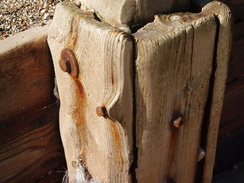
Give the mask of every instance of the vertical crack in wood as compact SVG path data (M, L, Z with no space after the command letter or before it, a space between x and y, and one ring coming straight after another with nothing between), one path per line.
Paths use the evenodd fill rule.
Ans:
M88 160L92 164L91 173L105 180L130 181L129 173L131 173L133 182L146 180L176 182L193 182L195 178L195 169L200 136L200 131L204 137L208 135L209 122L201 129L202 122L211 118L212 106L215 87L215 78L217 67L217 49L219 38L213 35L214 30L219 34L219 27L215 30L213 11L196 14L184 14L166 15L158 16L153 23L150 23L131 36L130 40L121 32L100 22L93 22L93 18L88 21L71 19L71 24L84 24L84 30L80 25L75 26L71 25L67 30L71 29L68 39L74 40L69 45L75 47L77 57L81 60L88 59L88 61L82 62L81 72L82 82L76 82L77 87L75 92L79 93L83 91L83 84L89 103L86 107L76 103L79 107L74 109L79 111L78 118L84 118L87 126L76 123L79 133L83 133L84 137L82 146L86 145L86 139L90 147L85 147ZM182 110L188 122L179 129L170 129L169 121L174 110ZM93 113L101 103L107 108L109 118L99 118ZM65 36L61 38L55 38L54 49L58 49L56 43L62 46L62 41L69 41ZM89 45L84 37L88 37L94 42L98 41L98 45ZM204 26L209 28L209 39L200 37L208 35L207 30ZM97 152L101 153L101 157L91 156ZM128 154L133 154L135 159L131 160ZM77 37L76 32L82 32L82 36ZM133 60L132 69L128 61ZM207 141L203 140L201 144L206 145ZM82 159L86 160L85 156L81 154ZM154 166L155 170L147 170ZM97 52L92 54L94 47ZM91 129L84 132L83 128ZM69 79L64 74L62 78ZM100 35L100 39L93 38ZM204 120L202 114L205 109ZM76 117L75 110L72 117ZM77 94L76 98L83 97ZM94 90L99 90L97 95ZM74 92L74 88L68 90ZM183 44L188 44L184 48ZM212 59L213 51L215 55ZM134 54L132 59L130 54ZM130 77L130 72L134 73ZM129 109L124 109L125 105ZM104 166L104 170L99 170ZM71 135L71 139L75 137Z
M138 154L137 139L137 130L136 123L137 119L136 110L137 105L136 104L136 69L136 65L137 51L136 44L135 40L133 36L131 36L132 43L133 47L133 55L132 70L133 74L132 79L133 79L132 83L133 91L133 119L132 128L133 146L132 152L133 156L133 160L131 164L130 171L130 173L132 177L132 181L133 183L137 183L138 181L136 177L136 170L138 167L137 160L138 162Z
M231 13L229 9L225 4L218 2L212 2L213 7L212 9L207 4L206 9L212 11L215 16L218 28L218 37L216 37L216 59L215 61L216 67L214 75L212 100L209 117L208 130L206 136L206 155L204 161L203 175L202 182L205 183L211 182L214 165L215 155L217 143L217 138L220 119L223 104L223 100L226 83L226 81L228 70L228 61L230 57L231 43L232 43L231 26L232 20Z
M212 70L210 78L209 85L208 96L206 104L204 111L203 121L202 121L201 138L200 147L203 147L201 148L206 149L207 140L207 136L209 128L210 117L212 101L213 99L214 81L215 76L217 67L217 59L216 61L217 55L217 51L219 35L219 30L220 24L218 19L215 15L216 27L216 31L214 45L214 50L212 64ZM205 159L204 159L198 163L197 168L196 177L195 182L198 183L202 182L203 176L203 170L205 162Z

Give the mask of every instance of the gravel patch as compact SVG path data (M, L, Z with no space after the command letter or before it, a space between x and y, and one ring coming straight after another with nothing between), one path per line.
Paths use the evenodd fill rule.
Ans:
M25 30L31 27L38 26L42 26L46 24L47 22L53 18L55 7L57 3L65 1L70 1L72 2L74 0L0 0L0 40L2 40L17 33Z

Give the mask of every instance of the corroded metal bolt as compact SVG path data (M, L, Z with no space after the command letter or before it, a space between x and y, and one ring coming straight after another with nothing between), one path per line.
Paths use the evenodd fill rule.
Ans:
M183 123L182 117L180 117L175 120L173 122L174 127L179 128Z
M172 128L178 128L183 125L183 115L180 113L175 113L173 116L171 121L170 124Z
M103 116L101 117L107 118L108 116L107 109L103 106L99 106L96 108L96 112L98 116Z
M78 65L76 58L74 54L70 49L66 48L61 51L61 53L59 63L59 65L62 71L65 72L69 73L71 76L77 78L79 74L79 70Z

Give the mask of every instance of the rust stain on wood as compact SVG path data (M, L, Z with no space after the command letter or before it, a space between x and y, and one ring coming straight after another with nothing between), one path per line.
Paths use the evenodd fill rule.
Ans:
M76 125L77 127L77 131L79 135L79 141L81 142L80 157L78 158L82 159L82 163L85 164L86 164L86 153L87 149L86 149L88 141L87 139L90 138L86 135L87 133L87 124L84 114L85 116L85 110L86 100L86 96L81 80L80 76L79 78L73 78L77 91L77 99L78 103L77 114L77 121Z
M111 64L111 79L112 87L114 84L114 71L113 64Z
M119 134L118 128L115 123L117 123L111 120L108 121L110 121L111 133L113 135L113 139L115 143L113 144L115 144L115 148L113 148L117 150L113 152L116 152L117 154L116 158L117 156L118 158L118 164L116 164L120 167L119 168L121 171L122 172L124 165L124 161L123 157L121 153L122 151L121 138Z
M173 179L174 180L175 175L174 164L173 166L175 157L176 151L175 153L176 148L178 133L178 129L174 128L170 133L169 150L168 163L167 168L168 166L167 171L168 171L167 174L167 182L170 183L171 183Z

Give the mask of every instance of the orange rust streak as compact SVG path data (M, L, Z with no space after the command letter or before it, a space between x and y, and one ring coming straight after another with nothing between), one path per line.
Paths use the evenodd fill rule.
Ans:
M178 130L177 129L170 131L170 137L169 150L169 154L167 166L167 178L166 176L167 182L173 182L174 178L174 171L176 171L172 169L172 165L173 165L176 145L177 139Z
M118 133L118 131L115 124L114 123L116 122L111 121L111 128L112 134L114 138L116 145L116 149L120 149L121 146L120 137Z
M79 78L73 78L75 82L77 88L79 100L85 100L85 94L84 89ZM85 102L80 101L83 103Z
M86 97L84 89L82 84L80 80L80 78L73 78L76 88L77 94L76 92L77 100L77 121L77 125L76 123L77 128L77 132L79 135L79 141L80 141L82 145L80 147L80 156L82 159L84 164L85 162L86 164L86 155L88 142L88 138L86 134L87 130L87 126L85 117L85 113Z
M124 166L124 160L121 152L122 150L121 143L121 139L119 133L119 132L115 123L117 123L111 120L110 126L111 128L111 134L113 135L113 139L115 144L115 151L112 152L116 152L116 158L119 162L118 161L119 165L118 163L119 167L119 170L122 171Z

